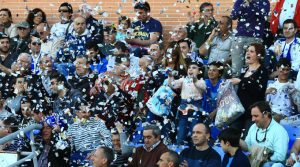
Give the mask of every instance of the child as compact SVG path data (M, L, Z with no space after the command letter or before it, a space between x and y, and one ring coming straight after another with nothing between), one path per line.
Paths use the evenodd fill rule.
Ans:
M239 130L232 128L229 128L222 130L218 137L221 143L221 146L223 150L225 153L222 163L222 167L240 167L241 165L244 167L250 167L250 163L248 158L242 151L239 147L239 143L241 135L241 133Z
M184 141L187 136L188 132L192 133L191 132L192 128L196 123L200 122L199 118L200 114L201 106L202 95L206 88L205 81L201 78L200 80L202 63L191 61L188 67L187 74L187 76L179 79L178 80L174 80L173 76L169 74L168 82L170 87L174 89L181 89L181 100L179 108L178 107L179 112L178 114L179 118L177 138L177 144L179 145L183 144L182 142ZM188 120L192 119L192 121L191 122Z

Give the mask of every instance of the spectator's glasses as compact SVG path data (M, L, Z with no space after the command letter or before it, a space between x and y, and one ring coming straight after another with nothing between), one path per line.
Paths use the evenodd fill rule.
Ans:
M28 29L23 27L19 27L16 29L23 31L27 30Z
M214 9L204 9L203 12L214 12Z
M262 140L258 140L258 133L259 129L257 129L256 134L256 139L257 143L261 143L266 141L267 131L267 129L266 129L264 137Z
M39 42L32 42L31 44L35 46L38 46L36 45L41 46L41 43Z
M67 10L58 10L59 13L69 13L69 11Z

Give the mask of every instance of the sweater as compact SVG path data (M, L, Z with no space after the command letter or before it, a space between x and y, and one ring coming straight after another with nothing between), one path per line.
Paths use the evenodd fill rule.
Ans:
M248 157L244 154L240 148L236 151L236 152L230 165L230 167L239 167L242 163L243 167L251 167ZM227 152L224 156L222 163L222 167L226 167L229 161L229 158L231 158L230 154L228 153Z
M154 149L149 152L147 152L143 147L139 147L135 150L137 151L133 151L134 153L132 157L133 158L131 164L130 162L129 166L134 167L157 167L157 164L156 164L160 158L160 156L164 153L168 151L168 147L161 142L154 148Z

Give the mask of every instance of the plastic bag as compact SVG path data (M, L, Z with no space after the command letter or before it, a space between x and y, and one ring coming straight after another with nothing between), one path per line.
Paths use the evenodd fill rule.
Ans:
M227 81L221 84L219 90L218 89L217 102L217 112L215 121L215 125L219 128L221 128L232 123L234 121L245 112L245 110L240 101L231 82Z
M171 104L173 100L175 95L176 95L173 91L168 85L167 87L167 82L165 81L164 83L154 94L148 101L146 104L150 111L156 115L159 116L168 115L171 109Z

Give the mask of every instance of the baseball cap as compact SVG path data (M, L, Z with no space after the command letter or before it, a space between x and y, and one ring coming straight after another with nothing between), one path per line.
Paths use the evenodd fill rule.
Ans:
M22 22L20 22L16 24L16 27L19 28L29 28L30 26L28 22L24 21Z

